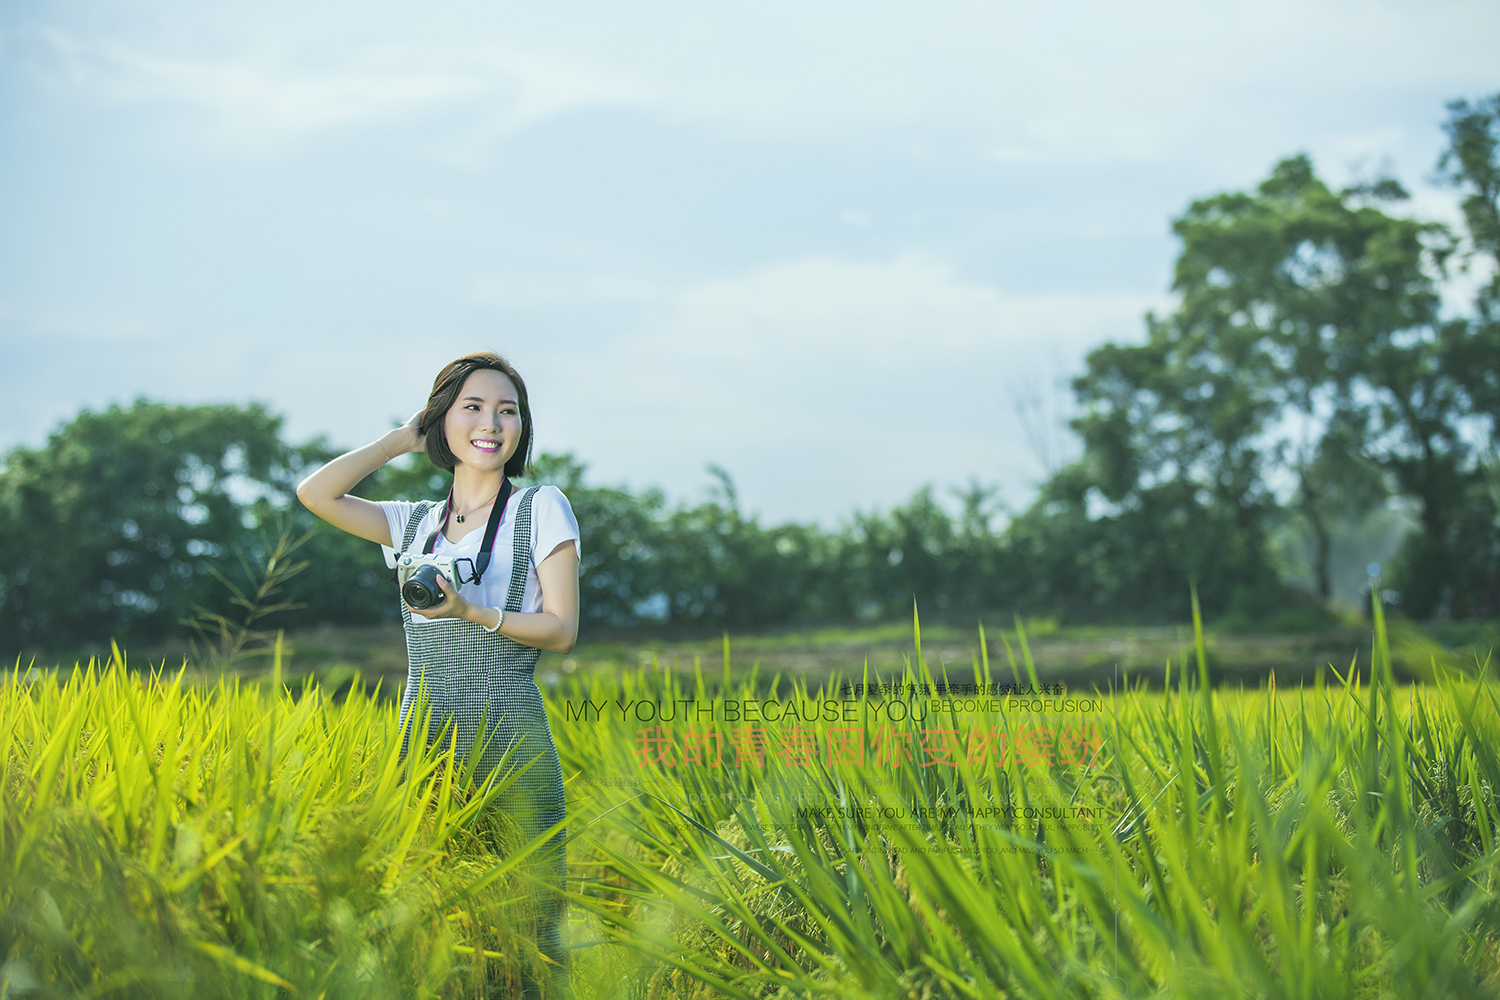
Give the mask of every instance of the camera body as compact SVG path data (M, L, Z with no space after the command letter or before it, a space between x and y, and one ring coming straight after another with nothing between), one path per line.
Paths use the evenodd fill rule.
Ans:
M402 598L410 608L424 610L443 603L445 596L437 581L439 573L456 589L462 583L477 582L472 561L467 558L447 558L429 555L403 553L397 558L396 573ZM468 568L465 576L464 563Z

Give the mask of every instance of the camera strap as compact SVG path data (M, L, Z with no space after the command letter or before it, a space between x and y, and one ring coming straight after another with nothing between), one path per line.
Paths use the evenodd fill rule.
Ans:
M475 566L473 583L479 583L491 560L491 551L509 499L513 490L513 483L505 476L489 517ZM453 492L451 488L443 510L439 526L428 538L423 548L423 554L431 554L438 536L446 525L453 502Z

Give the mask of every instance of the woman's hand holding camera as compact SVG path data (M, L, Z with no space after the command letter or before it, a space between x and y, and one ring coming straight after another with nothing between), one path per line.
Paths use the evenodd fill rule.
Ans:
M445 596L442 602L426 609L409 608L412 614L428 619L455 618L472 621L477 621L486 609L469 601L456 591L443 575L438 574L436 578L438 586Z

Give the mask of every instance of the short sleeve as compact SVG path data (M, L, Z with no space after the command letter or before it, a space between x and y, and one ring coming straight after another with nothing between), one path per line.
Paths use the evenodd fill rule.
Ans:
M565 495L556 486L546 485L538 488L532 500L533 552L538 563L545 559L562 542L572 540L576 552L581 560L581 547L579 526L570 504Z
M386 516L392 540L396 547L381 545L382 551L388 568L395 568L395 552L403 538L409 520L416 508L416 504L408 501L378 501Z

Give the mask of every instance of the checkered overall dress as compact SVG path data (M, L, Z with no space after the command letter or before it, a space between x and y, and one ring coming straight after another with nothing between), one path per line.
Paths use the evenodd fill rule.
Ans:
M566 816L559 759L533 673L540 651L468 621L450 618L414 624L415 615L399 601L408 648L409 670L401 707L404 750L406 735L413 727L409 716L420 686L430 705L429 739L436 740L449 720L457 731L457 755L467 760L482 726L486 734L475 769L476 783L496 768L512 745L516 748L506 766L510 771L531 765L494 803L515 822L527 842ZM523 491L510 527L514 555L505 612L520 612L526 578L534 557L531 540L531 506L535 487ZM561 903L542 900L543 917L538 920L538 947L546 956L563 963L560 932ZM565 832L558 832L543 850L560 888L566 876ZM401 539L401 553L411 550L419 523L437 503L417 503ZM503 531L494 544L503 544Z

